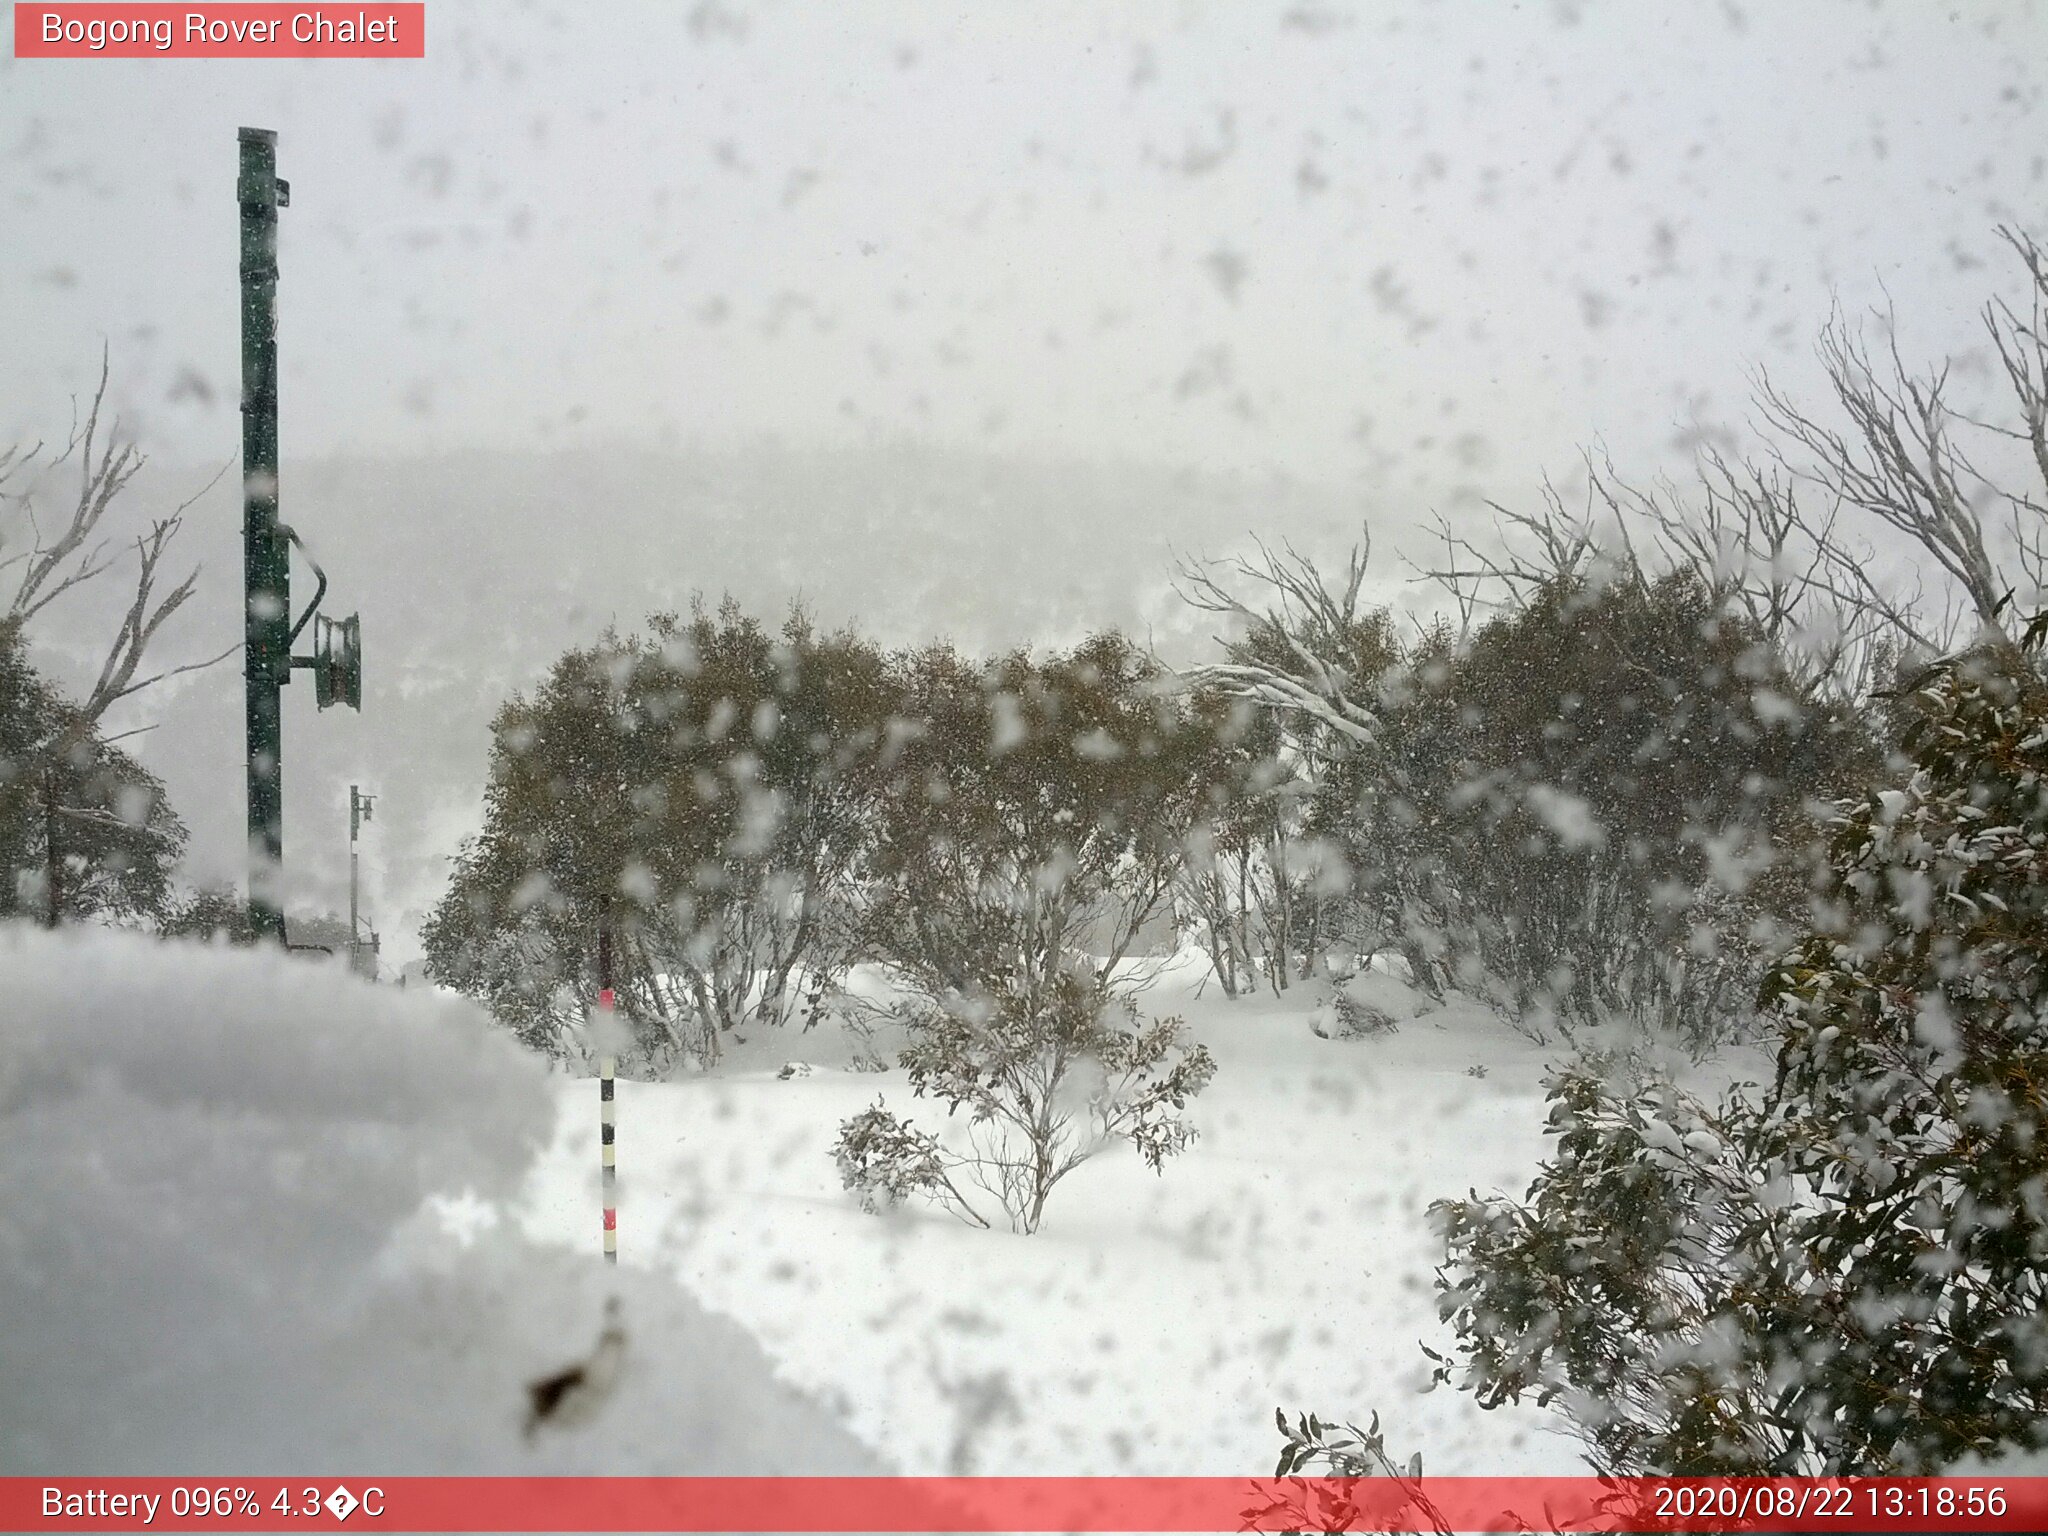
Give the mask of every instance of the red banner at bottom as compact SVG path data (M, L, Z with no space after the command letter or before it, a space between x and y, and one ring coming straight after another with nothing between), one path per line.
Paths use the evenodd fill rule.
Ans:
M930 1478L374 1477L344 1478L0 1478L0 1529L11 1531L728 1532L1188 1532L1386 1530L1498 1533L1522 1531L1979 1532L2048 1530L2048 1478L1820 1479L1368 1478Z

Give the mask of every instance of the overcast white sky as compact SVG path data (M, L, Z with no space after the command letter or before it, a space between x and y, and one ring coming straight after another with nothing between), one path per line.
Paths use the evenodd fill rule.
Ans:
M234 131L272 127L294 196L281 235L285 515L322 550L340 611L363 609L369 660L364 715L336 722L288 700L288 859L334 905L349 781L384 792L374 859L414 918L441 890L444 857L476 819L491 709L563 647L705 589L770 609L796 592L889 638L1064 639L1092 623L1162 623L1171 550L1259 532L1327 548L1365 520L1394 547L1433 510L1474 518L1487 499L1520 506L1596 439L1636 475L1681 470L1700 433L1738 430L1756 365L1810 393L1812 338L1831 307L1896 301L1909 358L1955 353L1963 380L1989 378L1974 311L2011 282L1993 227L2009 220L2048 234L2048 10L2016 4L1035 4L430 4L424 61L0 61L0 441L58 435L108 344L124 419L158 461L129 513L161 512L239 450ZM226 665L157 700L161 729L137 742L194 828L194 863L231 873L240 860L240 674ZM186 551L209 569L173 648L228 644L237 630L234 476L194 510ZM59 622L36 637L64 662Z
M6 206L0 285L0 431L48 425L109 338L131 415L161 454L205 458L235 450L234 128L274 126L295 198L284 228L285 437L288 453L774 437L797 442L904 437L1242 467L1443 500L1525 484L1597 433L1629 459L1663 450L1694 417L1714 426L1739 415L1747 365L1801 363L1833 293L1858 306L1885 284L1931 348L1966 343L1997 221L2040 219L2048 21L2038 7L1978 4L956 5L464 5L432 0L424 62L9 61L0 72Z

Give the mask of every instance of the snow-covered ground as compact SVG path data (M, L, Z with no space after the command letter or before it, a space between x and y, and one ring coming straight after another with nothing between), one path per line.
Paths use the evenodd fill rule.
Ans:
M0 933L0 1474L471 1473L865 1473L887 1470L828 1413L777 1384L758 1346L658 1273L607 1273L600 1260L524 1240L508 1223L454 1234L435 1197L464 1189L480 1209L517 1196L556 1111L546 1072L466 1002L361 983L329 965L97 931L52 935L8 924ZM581 1423L560 1412L527 1439L528 1383L593 1354L613 1291L622 1303L624 1344Z
M1202 1139L1155 1178L1127 1147L1104 1153L1061 1185L1036 1236L976 1230L924 1206L869 1217L840 1186L830 1151L839 1121L877 1098L934 1129L943 1117L911 1096L902 1072L859 1072L842 1034L762 1031L706 1076L619 1087L621 1266L600 1262L596 1084L547 1071L463 1000L369 985L305 960L96 933L0 930L0 1472L487 1471L1246 1474L1272 1466L1274 1407L1383 1418L1393 1447L1442 1473L1576 1471L1576 1448L1534 1409L1486 1414L1448 1388L1425 1395L1421 1341L1438 1341L1426 1204L1469 1188L1521 1190L1542 1150L1541 1050L1470 1002L1432 1009L1388 979L1374 998L1400 1021L1393 1034L1347 1042L1313 1032L1314 989L1230 1001L1192 963L1173 966L1143 997L1147 1012L1182 1015L1218 1060L1216 1080L1192 1106ZM612 1293L623 1300L627 1343L617 1383L581 1424L523 1435L528 1383L591 1352Z
M1437 1251L1423 1216L1429 1201L1477 1188L1523 1190L1542 1150L1541 1052L1486 1009L1459 1003L1410 1017L1421 1001L1389 981L1380 995L1402 1019L1395 1034L1359 1042L1321 1038L1311 1031L1312 989L1230 1001L1182 964L1144 995L1148 1012L1182 1015L1219 1061L1215 1081L1193 1105L1202 1140L1155 1177L1126 1146L1086 1164L1055 1192L1039 1234L980 1231L928 1206L869 1217L840 1186L830 1151L839 1121L882 1096L927 1129L939 1128L944 1107L912 1099L903 1072L855 1072L844 1041L771 1030L745 1042L712 1074L663 1084L619 1084L620 1248L624 1264L672 1273L759 1338L786 1378L838 1408L851 1428L907 1474L1233 1474L1269 1471L1277 1451L1274 1407L1381 1417L1397 1450L1421 1450L1431 1472L1578 1472L1583 1464L1547 1413L1481 1410L1446 1387L1429 1394L1419 1341L1442 1342L1430 1285ZM558 1078L561 1121L517 1207L526 1233L593 1253L598 1242L597 1086ZM809 1062L811 1074L778 1078L788 1061Z

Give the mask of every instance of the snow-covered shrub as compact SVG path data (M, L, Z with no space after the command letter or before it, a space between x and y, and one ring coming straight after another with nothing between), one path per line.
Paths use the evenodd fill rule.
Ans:
M981 1225L987 1225L952 1186L943 1152L937 1139L896 1118L879 1100L872 1106L842 1123L833 1154L844 1187L857 1193L862 1210L872 1213L900 1206L913 1195L926 1197Z
M1417 646L1381 686L1376 744L1333 767L1319 799L1321 820L1348 849L1362 930L1400 948L1425 979L1497 995L1538 1032L1621 1018L1701 1052L1753 1027L1755 990L1775 934L1797 920L1814 832L1808 802L1856 786L1872 755L1857 725L1802 693L1772 646L1686 574L1654 580L1628 565L1596 579L1560 579L1456 647L1444 633Z
M1397 1023L1393 1016L1375 1004L1340 990L1334 996L1331 1005L1333 1027L1330 1032L1333 1038L1355 1040L1381 1037L1397 1032Z
M1394 1034L1399 1026L1388 993L1404 993L1407 989L1369 971L1363 975L1340 973L1329 978L1329 998L1311 1017L1311 1030L1322 1037L1340 1040L1365 1040Z
M181 898L172 898L157 924L158 936L170 939L196 939L207 942L247 945L257 943L249 918L247 899L231 888L211 886L200 888Z
M877 1103L843 1124L835 1153L844 1186L858 1193L865 1210L921 1194L977 1225L990 1225L963 1184L994 1198L1015 1231L1036 1232L1052 1189L1080 1164L1117 1141L1129 1141L1155 1172L1197 1137L1181 1113L1214 1075L1214 1063L1205 1047L1183 1045L1180 1020L1141 1022L1129 1001L1107 996L1090 977L1068 973L1055 977L1037 993L931 1007L912 1020L910 1045L900 1055L915 1094L944 1102L949 1116L965 1111L967 1151L954 1151Z
M2048 808L2048 690L2037 671L2047 615L2028 630L2025 656L2004 648L1942 666L1915 693L1920 717L1905 744L1913 770L1904 784L1843 802L1807 937L1772 968L1763 993L1783 1033L1776 1079L1759 1102L1737 1091L1712 1108L1660 1081L1617 1084L1582 1066L1557 1076L1550 1091L1557 1150L1523 1202L1471 1199L1435 1208L1449 1247L1439 1306L1457 1334L1464 1384L1489 1405L1530 1394L1562 1405L1606 1469L1694 1474L1925 1474L1968 1456L2041 1445L2048 1430Z
M1103 633L1064 653L1036 657L1020 652L978 662L939 645L896 658L904 713L863 861L864 945L910 989L930 1003L954 994L1030 995L1077 965L1109 978L1163 929L1200 786L1195 764L1213 739L1195 727L1153 663L1124 636Z
M563 657L531 697L515 697L497 717L484 829L458 858L454 880L422 934L435 977L479 998L532 1045L563 1050L595 997L597 934L611 927L619 1007L634 1026L647 1065L716 1059L723 1036L745 1023L780 1025L806 1012L852 960L852 873L868 831L893 695L883 656L853 635L819 633L798 613L776 635L730 606L686 619L657 618L648 637L606 640Z

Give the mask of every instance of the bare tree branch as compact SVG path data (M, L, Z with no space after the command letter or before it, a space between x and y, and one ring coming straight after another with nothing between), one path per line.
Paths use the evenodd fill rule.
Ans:
M1237 619L1248 629L1246 637L1217 639L1230 660L1195 667L1187 675L1192 682L1275 710L1281 716L1325 727L1354 745L1369 745L1375 738L1378 718L1362 697L1376 680L1353 677L1350 663L1360 634L1373 621L1362 606L1362 588L1370 557L1369 533L1350 551L1342 576L1328 579L1312 559L1286 543L1279 552L1257 539L1258 560L1238 556L1225 562L1182 561L1175 582L1182 598L1200 610ZM1259 608L1238 594L1239 583L1267 594ZM1313 743L1297 739L1304 752L1314 753Z
M1794 473L1909 538L1963 592L1980 625L1996 630L2005 592L1986 546L1983 520L1968 487L1983 483L1952 436L1959 417L1946 404L1947 365L1916 378L1898 355L1895 339L1888 346L1889 372L1880 377L1865 344L1837 314L1824 330L1818 349L1833 395L1851 424L1847 433L1826 425L1794 403L1765 373L1759 377L1758 405L1767 426L1808 459Z
M103 348L101 373L81 420L75 400L73 426L63 450L36 470L43 444L0 450L0 574L13 574L14 586L0 609L0 640L19 635L58 598L110 573L116 567L115 542L102 531L110 510L146 461L106 413L110 361ZM219 482L225 465L202 488L129 544L134 554L134 587L92 684L76 710L74 731L91 731L115 704L173 677L214 666L239 650L239 642L204 660L151 670L144 663L165 625L193 597L199 572L196 566L166 588L165 560L180 530L184 513ZM68 464L76 470L76 488L53 536L46 536L35 505L38 492ZM9 482L26 475L24 488L10 492Z

